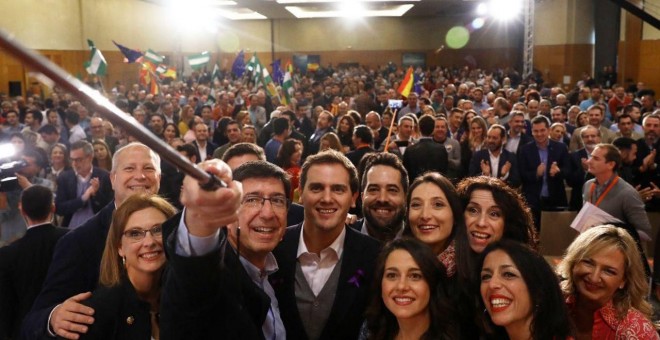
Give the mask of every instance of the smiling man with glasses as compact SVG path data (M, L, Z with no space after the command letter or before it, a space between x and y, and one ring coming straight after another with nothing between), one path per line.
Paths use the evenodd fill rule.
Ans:
M291 186L288 174L278 167L265 161L250 161L236 168L233 173L233 180L240 182L244 193L236 213L238 219L225 227L220 223L206 223L207 227L200 227L198 216L204 219L209 214L198 214L199 206L205 203L194 198L194 190L198 185L186 178L181 200L186 206L184 213L168 221L164 227L167 233L174 228L173 237L165 236L170 268L165 281L162 304L161 333L171 339L233 338L258 339L286 339L286 334L273 288L267 277L278 270L278 264L272 252L282 239L286 226L288 209L290 202L287 197ZM200 204L185 204L189 202L200 202Z

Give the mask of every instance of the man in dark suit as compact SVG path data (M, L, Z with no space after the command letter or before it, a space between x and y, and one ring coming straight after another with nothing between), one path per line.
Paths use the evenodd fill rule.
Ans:
M506 130L503 125L495 124L490 127L487 133L486 146L488 148L477 151L473 156L470 163L469 176L477 176L481 175L499 178L514 188L520 185L520 178L516 155L503 148L506 138Z
M583 184L588 180L594 177L587 172L588 166L586 161L590 158L591 153L601 141L600 130L593 126L589 125L579 131L581 140L584 147L569 154L571 169L570 173L566 177L566 182L572 189L569 204L569 210L574 211L578 211L582 208L583 202L582 192Z
M270 278L279 302L282 319L285 325L288 339L357 339L364 317L364 312L368 302L369 289L374 274L375 260L380 248L379 242L345 225L347 213L355 201L358 191L357 171L350 161L341 154L332 150L309 157L302 167L301 182L301 197L305 211L304 223L288 228L283 240L274 251L280 269Z
M241 182L244 195L241 200L241 191L230 180L227 164L215 161L204 165L213 167L231 185L211 193L200 190L196 181L188 177L184 182L182 201L188 204L184 214L175 216L166 223L166 246L170 266L164 282L161 307L161 333L164 339L211 339L216 338L239 339L287 339L274 291L268 280L268 275L277 270L278 264L271 252L280 241L285 231L288 202L287 195L290 190L290 182L282 169L266 161L250 161L233 170L233 180ZM227 223L227 217L236 216L238 220Z
M525 145L533 141L533 138L526 133L525 130L526 123L523 111L512 111L510 114L511 117L508 123L507 141L505 145L505 149L510 152L514 154L518 154L520 149Z
M350 226L355 229L384 243L401 236L404 228L404 220L406 216L406 196L409 186L408 174L399 157L392 153L385 153L381 152L368 155L364 167L364 172L361 178L362 213L364 217Z
M332 125L333 119L333 115L328 111L323 110L319 115L317 122L316 129L309 139L308 144L308 148L302 151L304 152L303 158L306 158L307 156L317 154L320 148L320 142L322 136L329 132L334 132Z
M373 140L373 136L371 130L365 125L359 125L354 128L353 137L353 145L355 146L355 150L348 152L346 156L353 164L357 168L359 164L361 159L368 153L376 151L371 146Z
M207 125L203 123L198 123L193 127L195 134L195 140L191 143L197 148L199 155L198 161L201 162L207 159L211 159L215 150L219 147L214 143L209 140L209 129Z
M76 228L97 213L112 200L113 194L109 176L105 170L92 166L94 152L92 146L89 142L82 140L71 144L70 157L73 169L64 171L57 177L56 213L63 216L62 227Z
M549 139L549 120L544 116L537 116L532 121L532 133L534 141L523 146L518 155L518 160L523 187L523 193L531 208L537 229L540 227L540 216L542 210L557 211L564 210L567 206L564 179L570 171L568 148L562 143L556 142Z
M419 127L422 137L413 145L408 147L403 156L403 163L408 172L410 183L420 175L428 171L436 171L446 176L448 165L448 154L444 145L434 142L432 137L435 126L435 120L432 116L426 115L419 119Z
M160 157L146 146L140 143L131 143L117 151L113 156L114 167L110 174L111 181L114 192L114 199L85 223L60 239L55 248L52 262L40 293L22 324L21 331L21 339L39 339L49 336L58 336L70 339L77 338L78 333L85 333L86 325L93 323L93 310L79 302L91 296L90 292L98 286L99 269L102 254L116 204L120 204L132 194L144 192L154 194L158 193L160 178Z
M366 115L365 120L366 124L372 131L374 138L373 144L373 148L377 150L386 139L389 131L388 127L382 126L381 115L373 110Z
M0 339L18 339L21 322L29 310L40 290L50 264L56 242L69 230L53 226L51 222L55 209L52 190L46 187L38 185L33 185L22 192L19 209L28 226L25 236L11 244L5 247L0 248L0 307Z
M99 117L94 117L90 119L90 135L87 137L87 141L91 143L96 140L101 140L105 142L108 146L111 152L114 153L119 142L117 138L113 136L109 136L105 134L105 130L103 126L103 120Z

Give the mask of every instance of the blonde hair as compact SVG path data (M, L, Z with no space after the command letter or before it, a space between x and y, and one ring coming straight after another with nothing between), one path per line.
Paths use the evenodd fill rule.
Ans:
M623 253L625 260L625 267L624 276L625 284L623 288L616 291L612 299L618 318L623 318L631 307L636 309L648 317L652 315L652 306L644 299L649 289L638 248L633 238L623 229L610 225L603 225L589 229L578 236L569 246L563 259L556 269L558 274L563 280L560 286L565 295L576 295L573 268L583 259L603 250L614 248L619 250Z
M118 253L119 248L124 229L131 215L139 211L149 208L154 208L160 211L168 218L172 217L176 212L176 208L164 199L157 195L149 194L135 194L126 199L113 213L112 223L108 232L100 266L99 285L110 287L117 285L121 282L121 277L126 274L124 267L121 263L121 258Z

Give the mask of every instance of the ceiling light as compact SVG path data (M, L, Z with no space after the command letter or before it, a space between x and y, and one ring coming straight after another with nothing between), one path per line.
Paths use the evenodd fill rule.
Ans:
M285 6L285 8L297 18L321 18L344 17L347 15L343 11L335 10L319 10L315 8L314 9L298 6ZM363 17L399 17L403 15L415 5L410 4L406 4L404 5L398 5L390 6L386 9L365 9L360 15Z

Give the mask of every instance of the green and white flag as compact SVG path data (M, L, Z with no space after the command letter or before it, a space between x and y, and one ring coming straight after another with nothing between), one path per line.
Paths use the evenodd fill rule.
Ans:
M91 74L103 76L106 74L107 63L100 50L97 49L92 41L88 39L87 41L91 52L89 61L85 62L84 66L88 74Z
M217 64L218 63L215 63L213 69L211 76L211 82L213 82L216 78L219 79L220 77L220 70Z
M276 86L275 85L266 67L262 67L262 79L263 83L265 86L270 97L279 97Z
M291 97L292 99L294 94L293 81L290 72L286 72L283 78L282 89L283 94L284 96L283 101L282 99L283 104L287 105L292 102L291 101Z
M146 59L153 64L156 65L163 63L164 59L164 57L160 55L151 49L148 49L144 54L144 58Z
M187 57L188 59L189 64L194 70L198 70L205 66L206 64L210 62L210 53L209 53L205 51L199 54L193 55Z
M248 71L253 72L257 64L259 64L259 62L255 52L251 58L249 60L245 67Z

